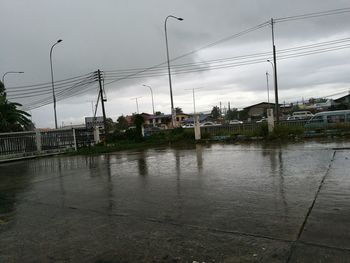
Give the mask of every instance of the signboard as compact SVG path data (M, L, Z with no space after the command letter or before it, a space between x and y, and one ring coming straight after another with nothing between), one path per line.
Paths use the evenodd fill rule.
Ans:
M98 116L96 117L85 117L85 124L87 129L89 129L95 127L104 128L103 117L104 116Z

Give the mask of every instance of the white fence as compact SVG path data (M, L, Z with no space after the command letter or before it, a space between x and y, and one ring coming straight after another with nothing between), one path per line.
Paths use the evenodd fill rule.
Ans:
M93 131L84 129L56 129L58 130L42 131L19 132L5 133L0 133L0 160L4 160L44 154L53 153L69 150L70 149L75 150L80 147L92 145L95 143Z

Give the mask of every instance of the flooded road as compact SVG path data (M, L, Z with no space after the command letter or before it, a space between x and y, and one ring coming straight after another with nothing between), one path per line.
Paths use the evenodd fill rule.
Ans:
M309 143L288 145L266 145L258 144L240 145L214 144L172 148L168 147L139 151L129 151L97 156L61 156L10 163L0 165L0 262L212 262L349 262L350 258L350 148L350 143Z

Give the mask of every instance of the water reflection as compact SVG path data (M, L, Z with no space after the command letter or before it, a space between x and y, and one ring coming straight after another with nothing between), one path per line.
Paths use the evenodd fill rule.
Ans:
M146 155L145 151L141 151L138 155L137 159L138 167L139 174L143 176L147 176L148 174L147 158Z
M27 190L30 186L32 179L28 174L29 167L26 162L20 162L20 165L17 165L15 169L12 164L4 164L0 165L1 174L0 175L0 225L9 221L11 221L15 214L16 208L18 201L18 196Z
M57 163L58 171L59 185L60 189L61 205L63 207L65 206L66 202L65 203L66 196L66 192L64 182L64 177L62 173L62 159L58 159L58 163L56 162ZM63 165L65 168L66 170L67 168L67 162L64 162Z
M197 167L199 172L201 173L203 169L203 148L201 144L196 144L196 151Z
M108 205L107 203L107 209L109 213L113 213L112 212L115 205L114 198L113 190L114 192L114 186L112 180L112 174L111 155L107 155L106 159L107 167L107 172L106 189L106 193Z
M275 203L275 208L277 208L277 204L282 200L283 208L286 216L288 212L288 205L286 197L285 180L284 162L283 155L283 151L280 147L276 148L274 147L268 151L268 153L270 157L271 169L271 173L273 177L273 187L275 194L276 192Z

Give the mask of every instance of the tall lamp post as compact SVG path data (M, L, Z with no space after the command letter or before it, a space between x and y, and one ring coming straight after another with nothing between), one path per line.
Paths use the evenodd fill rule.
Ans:
M170 91L171 105L171 109L172 123L173 129L175 126L175 111L173 101L172 85L171 78L170 66L169 53L168 43L167 30L167 22L169 18L173 18L180 21L183 21L183 18L177 17L172 15L168 15L170 16L167 16L164 23L165 33L166 46L167 58L168 71L169 83Z
M134 97L136 98L131 98L131 100L135 100L136 101L137 113L138 114L139 114L139 110L138 99L143 97Z
M5 72L2 77L2 82L5 87L5 76L8 74L20 74L25 72L21 71L7 71L9 72Z
M52 53L54 46L55 46L59 43L62 42L62 39L60 39L54 44L53 44L50 50L50 62L51 72L52 88L53 97L54 109L55 126L56 130L58 128L57 121L56 105L56 101L54 85L53 69L52 62Z
M149 86L144 84L141 86L148 87L150 90L152 99L152 103L153 115L155 115L154 102L153 92L151 86Z

